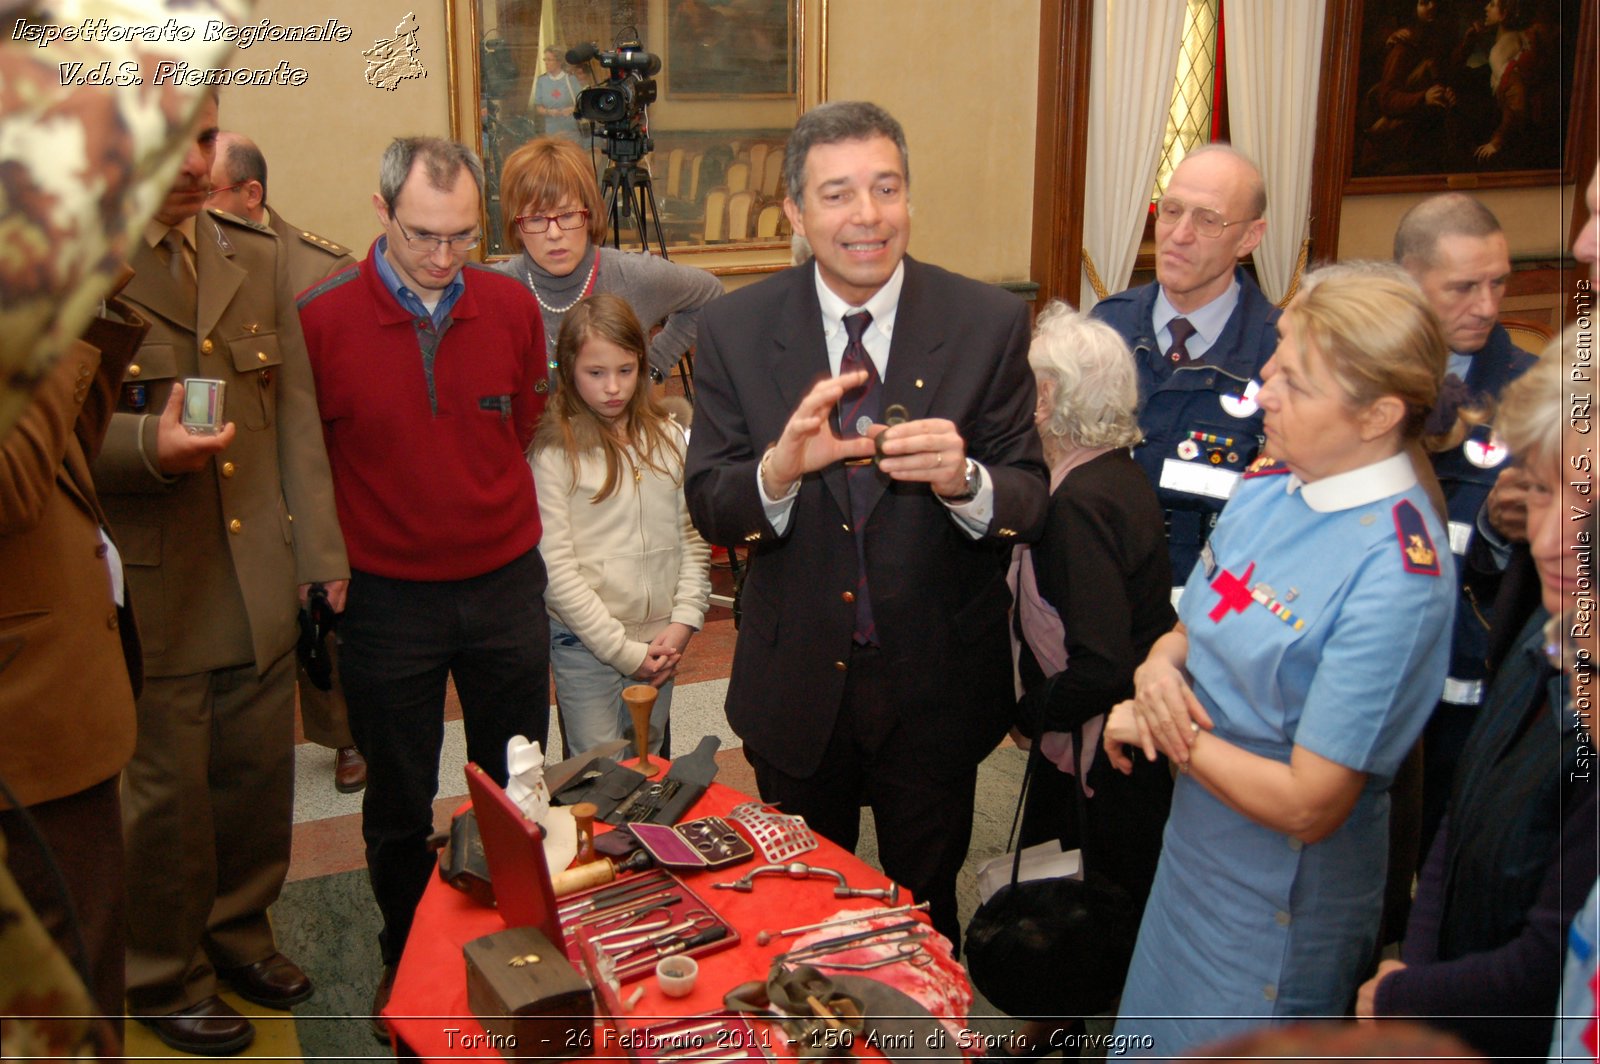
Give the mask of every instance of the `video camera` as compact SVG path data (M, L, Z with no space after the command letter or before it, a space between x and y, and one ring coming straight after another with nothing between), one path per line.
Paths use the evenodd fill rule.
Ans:
M647 134L645 109L657 99L657 84L653 78L663 68L660 57L645 50L635 33L619 35L613 51L603 52L592 42L575 47L566 53L566 63L576 66L596 60L611 74L605 82L582 90L577 95L574 117L595 123L598 135L605 137L605 154L616 162L637 161L652 150L653 143Z

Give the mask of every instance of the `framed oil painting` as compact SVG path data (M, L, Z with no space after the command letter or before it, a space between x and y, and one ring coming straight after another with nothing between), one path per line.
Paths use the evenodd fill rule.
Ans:
M1573 181L1583 115L1594 115L1594 4L1587 0L1347 0L1353 30L1336 61L1346 69L1324 72L1345 82L1330 117L1345 139L1345 194L1547 185Z

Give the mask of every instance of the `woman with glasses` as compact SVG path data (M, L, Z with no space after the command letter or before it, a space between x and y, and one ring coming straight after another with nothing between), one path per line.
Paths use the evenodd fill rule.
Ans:
M1134 698L1111 709L1102 738L1113 763L1128 773L1136 756L1166 755L1180 770L1155 878L1121 1003L1117 1033L1152 1038L1145 1051L1164 1058L1274 1018L1344 1014L1376 943L1383 896L1390 780L1427 720L1445 676L1455 584L1446 533L1418 483L1406 446L1420 432L1443 375L1446 350L1438 322L1415 287L1396 277L1336 267L1313 278L1277 322L1280 340L1259 391L1268 457L1239 482L1185 587L1176 628L1160 638L1134 674Z
M661 323L662 327L649 346L650 377L659 384L694 342L699 308L723 293L721 283L709 273L650 254L631 253L600 246L607 234L607 215L589 157L573 143L553 136L534 139L516 150L505 161L500 186L508 244L521 243L524 253L496 267L523 282L540 303L552 365L562 317L587 295L608 291L625 299L647 331Z

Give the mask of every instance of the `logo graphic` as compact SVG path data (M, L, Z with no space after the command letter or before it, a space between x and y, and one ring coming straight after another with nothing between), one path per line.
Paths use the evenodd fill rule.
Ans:
M372 48L362 51L367 60L365 79L371 86L394 91L401 81L411 78L426 78L427 72L419 60L420 47L417 38L420 31L413 11L408 13L396 27L395 36L387 40L378 40Z

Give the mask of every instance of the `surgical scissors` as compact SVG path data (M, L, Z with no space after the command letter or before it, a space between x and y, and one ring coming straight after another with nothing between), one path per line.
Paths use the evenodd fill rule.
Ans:
M848 971L866 971L906 961L918 969L932 964L934 957L923 947L923 936L901 940L894 943L895 949L893 953L869 961L859 962L835 962L823 959L828 956L850 952L857 949L870 949L890 943L869 943L863 946L852 946L835 950L830 953L811 956L804 959L805 963L813 964L818 967Z
M619 959L644 948L657 948L721 924L718 917L704 909L693 909L684 913L681 922L630 928L626 930L644 932L631 937L609 942L610 931L597 938L607 939L601 947L614 959Z

